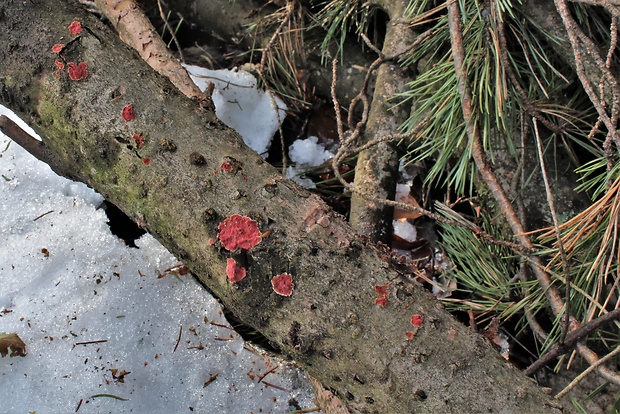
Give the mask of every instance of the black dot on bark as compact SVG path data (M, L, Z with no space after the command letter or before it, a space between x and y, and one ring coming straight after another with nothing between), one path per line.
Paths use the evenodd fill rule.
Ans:
M203 155L197 152L192 152L190 155L190 162L192 165L201 166L206 165L206 160Z
M355 397L352 393L347 391L346 394L346 398L351 401L355 399Z
M427 399L427 395L424 390L419 390L419 389L414 392L415 399L421 401L419 400L423 400Z
M374 402L375 402L373 398L369 396L367 396L366 398L365 396L365 401L369 404L374 404Z

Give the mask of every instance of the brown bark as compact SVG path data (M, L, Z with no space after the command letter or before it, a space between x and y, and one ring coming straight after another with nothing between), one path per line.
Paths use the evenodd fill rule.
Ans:
M378 68L375 88L369 113L368 122L361 145L380 137L398 133L398 129L409 116L406 105L395 106L390 100L396 93L405 90L406 83L410 81L410 69L402 67L397 61L386 61ZM354 185L359 192L372 194L379 199L394 200L397 181L400 155L395 144L391 142L382 142L359 153L356 168ZM374 242L389 243L390 239L393 213L393 207L370 200L355 191L351 197L350 223L357 232L367 236ZM407 1L392 1L387 11L391 19L387 25L387 31L382 52L385 57L393 57L403 54L415 41L415 34L408 25L403 22L402 17Z
M374 248L363 243L350 227L318 198L285 179L242 143L240 136L222 125L212 114L178 92L169 81L157 74L98 20L82 11L73 1L33 0L28 2L9 0L0 3L0 102L19 113L41 133L50 164L57 173L87 183L146 228L191 269L239 319L258 330L327 387L333 388L353 412L556 412L552 401L521 373L506 364L486 341L461 325L418 285L405 281L383 262ZM254 218L265 236L253 250L229 253L217 242L218 226L225 218L237 213ZM61 55L69 62L85 62L89 72L84 80L71 81L65 71L57 71L51 47L58 42L67 44ZM272 292L270 277L283 272L292 273L295 286L291 297L282 297ZM236 285L226 279L226 262L231 256L247 268L248 276ZM391 282L387 308L375 306L375 285ZM121 108L132 103L137 118L129 123L120 119ZM87 29L77 36L68 34L67 27L76 18ZM139 149L131 139L133 133L142 134L146 143ZM410 322L414 314L423 316L423 325L416 329ZM409 340L406 332L416 333Z

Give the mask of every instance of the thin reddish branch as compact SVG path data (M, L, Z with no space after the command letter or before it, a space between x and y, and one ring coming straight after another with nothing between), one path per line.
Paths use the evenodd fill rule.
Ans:
M617 107L620 99L620 87L618 83L598 51L597 45L588 37L582 31L572 17L565 0L555 0L556 8L562 19L574 54L576 72L585 90L598 113L600 119L605 125L608 131L608 138L605 144L608 153L611 141L615 142L617 148L620 148L620 137L616 128L618 120L618 111ZM585 49L590 58L594 61L601 71L601 85L607 83L611 89L612 97L612 117L607 112L607 103L605 99L603 86L599 88L600 94L597 94L585 71L582 53ZM613 16L617 16L618 12L613 5L607 8Z

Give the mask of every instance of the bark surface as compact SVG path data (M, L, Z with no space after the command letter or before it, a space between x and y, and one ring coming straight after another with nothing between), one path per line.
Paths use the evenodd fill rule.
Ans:
M238 318L258 330L327 387L333 388L353 412L381 413L426 412L557 412L556 406L535 384L501 359L496 351L481 337L457 322L426 290L402 278L383 261L374 247L365 244L341 217L337 216L318 198L285 179L244 144L239 136L216 119L215 115L179 93L168 80L153 71L107 27L72 1L41 0L0 2L0 102L18 113L44 136L44 155L55 172L90 185L154 235L204 282ZM217 240L219 223L235 213L256 219L261 231L268 234L250 251L227 252ZM67 62L86 62L87 78L75 81L53 63L58 57L51 49L57 42L66 44L61 55ZM285 271L293 275L294 291L289 298L273 293L270 278ZM248 277L233 285L226 278L226 262L231 257L247 269ZM375 285L387 285L390 293L385 309L375 305ZM127 123L121 118L121 109L132 103L137 119ZM80 35L70 35L67 26L76 18L85 28ZM420 329L411 325L413 314L424 318ZM145 144L139 148L131 135L142 134Z
M390 100L396 93L405 90L405 86L412 78L411 70L401 66L396 59L383 63L377 70L376 84L368 118L368 122L361 145L380 137L397 134L399 128L409 116L409 108L405 105L396 106ZM394 200L397 181L400 155L396 145L391 142L382 142L372 147L360 152L357 160L354 185L357 190L384 200ZM350 216L349 221L354 229L374 242L383 242L389 244L391 234L388 230L392 227L393 210L391 206L381 205L369 200L358 193L353 193L351 199ZM382 52L387 58L398 56L406 51L414 42L416 33L400 19L407 5L406 1L393 1L387 11L391 18L387 25L387 31Z

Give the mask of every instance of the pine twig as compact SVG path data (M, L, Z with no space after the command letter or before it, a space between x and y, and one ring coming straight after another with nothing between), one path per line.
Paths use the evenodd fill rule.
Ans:
M620 345L611 352L600 359L585 370L579 375L568 385L560 392L555 396L556 399L560 399L573 388L581 381L591 372L599 366L616 355L620 353Z
M524 370L524 374L531 375L550 362L559 356L568 352L577 342L581 341L591 333L597 329L619 318L620 316L620 307L610 312L583 325L576 330L568 334L564 342L555 344L548 352Z
M570 322L569 317L570 311L571 275L570 268L559 227L560 225L555 207L555 203L548 177L544 159L544 155L536 118L533 118L534 133L538 154L540 166L546 193L547 201L549 207L556 236L558 249L560 254L565 280L566 290L565 295L564 318L564 323L559 341L560 344L564 343L570 327Z
M461 100L461 104L467 132L472 146L472 155L483 180L503 212L506 220L519 244L526 248L533 248L532 242L525 234L525 230L514 209L489 164L483 149L479 133L480 129L475 125L471 92L465 71L464 60L465 53L463 43L459 3L453 0L448 0L448 18L453 57L458 84L458 89ZM560 315L563 309L564 303L546 271L539 257L533 255L529 260L530 267L546 296L554 315ZM579 352L591 365L598 361L598 356L583 343L577 343L576 347ZM620 375L601 366L598 370L602 377L620 385ZM581 326L580 322L572 317L568 311L570 323L570 331L577 329Z

